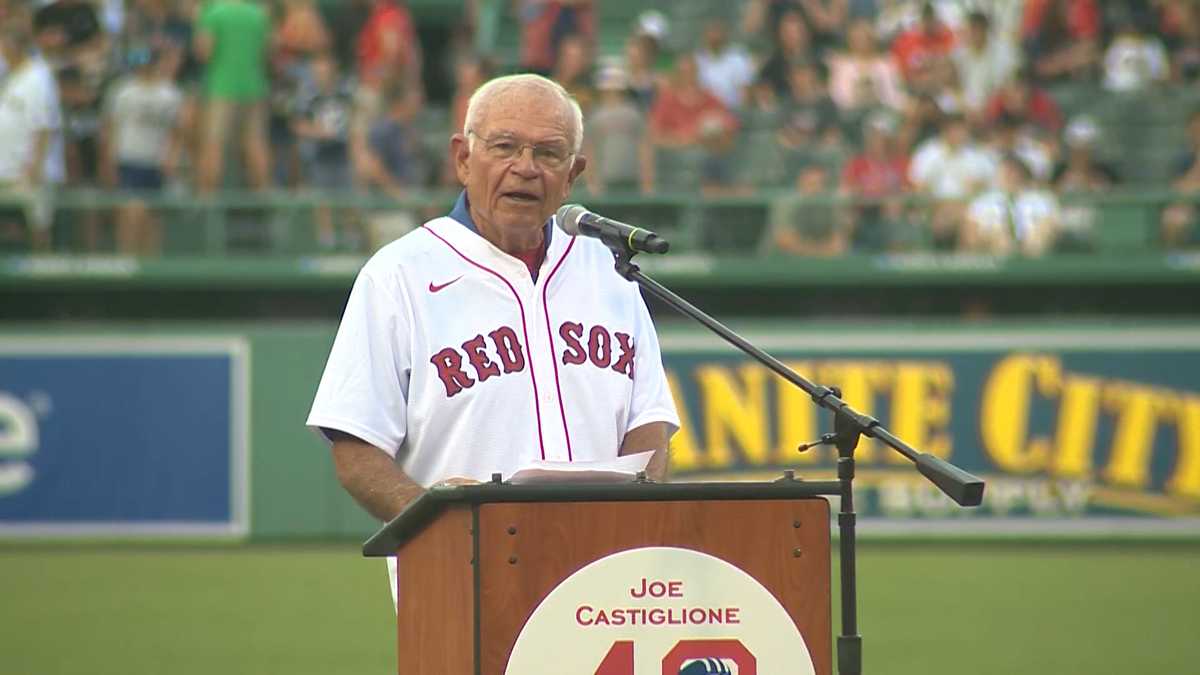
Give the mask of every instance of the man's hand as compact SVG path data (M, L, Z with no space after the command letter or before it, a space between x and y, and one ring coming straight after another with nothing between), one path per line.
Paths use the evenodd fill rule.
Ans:
M469 478L461 477L453 477L438 482L432 487L443 487L464 486L481 484L481 481Z
M618 455L624 456L647 451L654 451L646 470L647 477L651 480L657 482L665 482L667 478L668 462L668 455L667 450L670 437L668 424L664 422L653 422L638 427L627 432L623 440Z

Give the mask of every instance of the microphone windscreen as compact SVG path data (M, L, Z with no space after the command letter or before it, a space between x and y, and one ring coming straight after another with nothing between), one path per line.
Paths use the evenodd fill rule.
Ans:
M566 233L574 236L580 234L579 223L581 218L588 212L586 208L578 204L566 204L559 208L556 213L556 217L560 228L564 230Z

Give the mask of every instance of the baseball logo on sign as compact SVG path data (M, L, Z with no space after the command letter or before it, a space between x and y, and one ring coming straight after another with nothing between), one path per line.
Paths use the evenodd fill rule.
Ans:
M716 557L688 549L650 546L621 552L593 562L571 575L550 592L529 618L515 642L505 675L528 675L544 672L548 663L557 671L593 675L753 675L772 673L815 674L806 644L788 613L768 590L744 571Z

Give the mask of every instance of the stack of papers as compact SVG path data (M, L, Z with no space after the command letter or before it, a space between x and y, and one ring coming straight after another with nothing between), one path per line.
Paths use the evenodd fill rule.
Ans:
M524 485L550 483L617 483L633 481L638 473L645 470L653 454L653 450L619 457L612 460L565 462L557 461L535 460L509 477L507 482L516 485Z

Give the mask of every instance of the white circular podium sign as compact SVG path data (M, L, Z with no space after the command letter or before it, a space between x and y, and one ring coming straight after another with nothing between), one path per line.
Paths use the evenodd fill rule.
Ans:
M806 644L789 615L772 594L750 575L722 559L688 549L665 547L649 547L624 551L592 562L557 585L537 607L518 636L504 675L539 675L550 672L592 675L814 675L814 669Z

